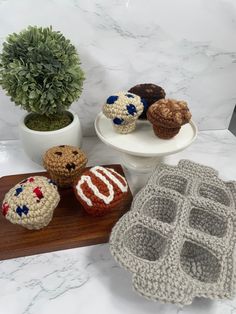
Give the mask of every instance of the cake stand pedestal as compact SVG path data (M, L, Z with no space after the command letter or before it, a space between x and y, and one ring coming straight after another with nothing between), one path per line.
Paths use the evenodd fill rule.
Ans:
M143 157L133 155L126 153L122 153L122 157L123 165L129 169L136 170L142 172L148 172L152 170L157 164L164 161L164 156L156 157Z
M153 131L152 126L148 121L144 121L138 120L136 129L132 133L126 134L118 134L113 128L111 120L105 117L103 113L99 113L95 120L95 129L98 137L107 145L121 152L122 152L123 165L129 169L135 170L139 172L150 172L159 163L163 161L165 156L176 153L188 147L195 139L197 135L197 127L193 121L181 127L180 131L174 138L167 140L163 140L156 137Z

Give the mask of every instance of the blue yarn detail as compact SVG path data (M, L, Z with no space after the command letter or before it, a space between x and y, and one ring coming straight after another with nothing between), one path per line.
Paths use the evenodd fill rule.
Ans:
M137 113L136 107L132 104L130 104L126 106L128 113L133 116L136 112Z
M29 208L25 205L21 206L23 207L18 206L16 209L16 212L21 218L23 213L26 215L27 215L29 211Z
M143 102L144 110L146 110L148 106L146 99L142 98L141 100L142 104Z
M118 98L118 96L112 96L108 97L108 98L106 102L108 104L114 104L114 103Z
M23 191L23 188L21 187L17 188L16 187L16 191L14 195L17 196Z
M125 96L127 96L129 98L134 98L134 95L130 94L126 94Z
M123 119L117 117L113 119L113 123L117 125L121 125L124 121Z
M51 184L56 185L56 184L53 180L49 179L48 178L48 182Z

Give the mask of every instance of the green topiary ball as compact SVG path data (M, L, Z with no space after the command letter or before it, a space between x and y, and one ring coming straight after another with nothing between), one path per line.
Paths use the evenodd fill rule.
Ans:
M53 31L51 27L47 28L35 27L30 26L18 34L14 33L9 36L3 46L2 54L0 56L0 83L15 104L20 106L29 112L33 112L49 116L64 111L81 95L84 78L84 74L80 66L80 60L75 47L59 31Z

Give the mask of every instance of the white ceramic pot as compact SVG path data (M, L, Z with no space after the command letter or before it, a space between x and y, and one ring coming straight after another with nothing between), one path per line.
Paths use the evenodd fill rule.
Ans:
M82 143L82 132L80 122L77 114L70 110L68 110L73 116L73 120L70 125L58 130L52 131L35 131L28 128L25 124L25 120L28 114L24 116L20 122L19 127L20 137L22 144L24 150L30 159L39 164L42 164L42 156L47 149L56 145L71 145L81 147Z

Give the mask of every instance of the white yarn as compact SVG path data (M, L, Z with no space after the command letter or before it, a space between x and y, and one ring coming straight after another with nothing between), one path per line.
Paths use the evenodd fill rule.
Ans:
M99 170L105 174L117 185L122 192L127 192L128 188L128 186L124 178L114 170L110 168L106 168L98 166L93 167L89 170L104 183L108 189L109 195L107 196L101 193L98 189L96 185L94 185L92 181L90 176L82 175L79 181L76 186L77 193L78 193L81 198L85 201L87 205L91 207L93 204L91 200L86 196L80 186L86 182L89 187L93 192L95 196L102 200L105 204L109 204L113 201L114 197L114 189L112 184L107 180L105 176L101 174L98 170ZM122 178L125 183L125 185L121 184L123 183L117 179L111 172L115 173L118 177Z
M90 169L90 171L98 177L105 183L105 181L109 183L103 175L99 172L96 170L99 170L105 173L119 188L122 192L127 192L128 188L127 182L126 182L122 176L113 169L111 168L105 168L100 166L96 166ZM123 183L117 179L111 172L115 173L116 175L125 181L125 185L121 184ZM103 177L105 180L102 179Z

